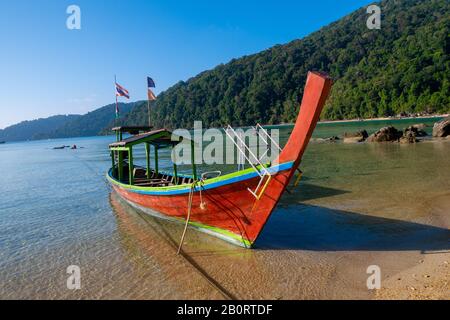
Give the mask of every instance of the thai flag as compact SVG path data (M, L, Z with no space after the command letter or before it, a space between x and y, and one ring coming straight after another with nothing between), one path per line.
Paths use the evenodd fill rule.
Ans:
M151 101L157 100L155 95L151 89L156 87L155 83L152 78L148 77L147 76L148 88L148 100Z
M123 87L117 83L115 83L116 89L116 96L120 96L124 97L128 99L130 98L129 91L127 90Z

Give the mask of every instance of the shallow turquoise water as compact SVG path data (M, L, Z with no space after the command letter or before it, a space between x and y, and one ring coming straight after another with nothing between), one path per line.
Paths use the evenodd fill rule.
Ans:
M174 263L173 252L158 241L159 237L155 229L163 227L173 233L175 241L181 229L176 226L162 226L152 220L152 227L141 226L141 217L128 208L123 208L117 199L112 198L104 176L111 163L106 145L113 141L114 137L94 137L17 143L0 145L0 165L3 180L0 186L0 298L165 298L208 297L209 288L195 282L200 280L188 273L176 273L184 268ZM450 141L428 141L413 145L385 144L310 144L301 165L306 175L297 191L285 196L258 243L259 249L248 253L205 236L192 233L188 247L195 250L236 252L241 257L237 263L247 263L269 252L282 261L291 261L276 250L313 250L317 251L342 250L409 250L448 249L448 229L441 227L433 215L441 213L432 204L447 199L450 188ZM417 122L432 124L435 120L410 120L397 122L319 124L314 137L326 137L366 128L370 133L389 123L401 128ZM83 276L83 289L76 292L66 289L66 268L70 265L80 265ZM389 239L400 232L407 232L410 245L389 246ZM415 245L413 240L416 234L429 239L430 247ZM54 146L75 144L84 148L76 150L52 150ZM167 153L162 153L162 168L171 169ZM228 261L218 258L217 268L226 269ZM282 127L282 141L288 136L291 127ZM131 223L123 212L134 215L135 222ZM244 297L254 297L252 292L242 291ZM134 223L145 230L141 233L134 228ZM137 162L143 161L143 154L139 153ZM377 248L381 240L388 244ZM156 252L166 252L164 257Z

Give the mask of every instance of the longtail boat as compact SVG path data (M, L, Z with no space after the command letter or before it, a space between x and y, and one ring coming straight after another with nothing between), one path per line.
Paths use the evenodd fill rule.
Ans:
M260 165L223 175L211 177L203 174L200 179L196 170L195 159L192 159L192 175L182 175L177 173L177 165L173 164L173 172L161 172L158 168L158 149L173 147L182 141L182 137L177 138L168 130L162 129L145 132L147 127L116 127L117 141L109 145L113 165L107 174L108 180L117 194L135 208L153 216L183 223L186 227L191 227L229 242L248 248L252 247L288 185L297 171L301 178L301 172L298 168L302 157L311 137L331 88L332 81L326 74L309 71L297 120L288 141L275 160L267 165ZM147 166L140 167L133 164L133 146L145 144ZM150 145L154 148L155 168L150 168ZM122 140L123 132L132 133L131 137ZM192 148L195 142L191 142Z

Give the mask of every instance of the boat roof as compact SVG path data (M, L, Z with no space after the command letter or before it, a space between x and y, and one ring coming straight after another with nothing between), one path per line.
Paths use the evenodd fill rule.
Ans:
M148 143L158 148L162 148L177 145L185 139L190 140L183 137L172 133L172 132L166 129L159 129L152 131L135 135L126 139L110 144L109 147L110 149L121 148L127 148L131 146L144 143Z
M150 126L120 126L112 128L112 131L120 132L125 133L129 133L133 135L140 134L138 133L144 132L148 132L154 127Z

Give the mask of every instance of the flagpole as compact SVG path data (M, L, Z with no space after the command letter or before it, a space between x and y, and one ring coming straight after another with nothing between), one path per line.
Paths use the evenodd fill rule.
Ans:
M147 102L148 112L148 121L149 127L151 127L151 123L150 108L150 101L148 98Z
M118 105L117 90L116 86L117 82L116 75L114 77L115 84L114 82L115 89L115 93L116 107L115 111L116 115L116 127L118 124L119 112Z

